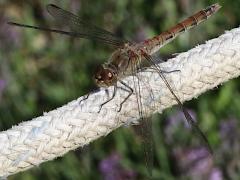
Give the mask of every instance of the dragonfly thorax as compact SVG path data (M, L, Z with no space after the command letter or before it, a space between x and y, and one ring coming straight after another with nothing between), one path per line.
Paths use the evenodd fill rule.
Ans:
M115 67L110 64L104 64L100 66L99 66L96 72L94 77L95 81L96 84L100 87L108 87L112 85L116 84L117 80L117 73L116 73L117 71Z

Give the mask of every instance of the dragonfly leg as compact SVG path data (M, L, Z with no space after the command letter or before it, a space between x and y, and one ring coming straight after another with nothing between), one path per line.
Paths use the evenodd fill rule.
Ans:
M91 92L83 96L83 98L79 101L79 105L81 105L82 102L88 99L90 95L99 91L101 89L96 89Z
M89 93L83 97L79 102L79 106L81 103L82 102L88 99L90 95L90 93Z
M169 74L167 73L180 72L182 71L178 70L174 70L168 71L162 70L162 73Z
M111 98L110 98L104 102L100 105L98 113L100 112L103 106L109 102L114 98L116 94L116 90L117 86L114 86L113 94L112 94Z
M141 69L137 72L143 71L148 72L154 72L157 70L154 68L149 67L145 67ZM161 70L161 72L165 74L177 72L181 72L181 70L180 70L176 69L178 70L173 70L169 71Z
M121 102L119 107L118 112L120 112L122 108L122 106L126 101L133 93L133 89L124 82L122 81L118 81L128 89L122 88L121 89L128 92L129 94L128 93L127 98L126 96L122 102Z

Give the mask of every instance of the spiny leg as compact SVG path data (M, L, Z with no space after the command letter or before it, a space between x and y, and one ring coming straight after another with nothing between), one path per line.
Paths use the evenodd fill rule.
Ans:
M91 92L83 96L83 98L79 101L79 105L82 104L80 103L88 99L90 95L99 91L101 89L96 89Z
M138 70L138 72L144 71L145 72L156 72L156 69L151 67L145 67L143 68ZM181 72L181 70L173 70L169 71L161 70L162 73L167 74L177 72Z
M90 95L90 93L89 93L83 97L79 102L79 106L81 103L82 102L88 99Z
M162 70L162 73L167 74L177 72L181 72L181 70L174 70L168 71Z
M103 106L109 102L114 98L116 94L116 90L117 86L115 84L113 92L112 97L107 100L100 105L98 113L100 112Z
M127 96L128 97L125 97L123 101L120 103L120 108L119 106L118 112L120 112L122 108L122 106L126 101L133 93L133 89L124 82L122 81L118 81L127 88L129 89L121 88L121 89L129 93Z

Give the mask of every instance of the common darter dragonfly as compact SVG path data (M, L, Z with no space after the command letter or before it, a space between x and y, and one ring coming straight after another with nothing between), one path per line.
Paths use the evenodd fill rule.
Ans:
M47 5L47 10L54 18L57 22L62 24L70 29L69 31L34 26L13 22L9 22L8 24L21 27L53 32L62 34L74 37L90 39L96 41L115 47L115 50L112 54L107 62L100 66L96 72L94 77L96 84L100 87L106 88L112 86L114 87L113 93L111 97L100 105L100 111L102 107L114 98L117 90L119 88L118 84L122 84L122 89L128 92L128 94L120 104L118 111L121 111L122 106L131 95L136 91L138 91L138 83L134 83L134 88L133 88L122 80L128 76L136 76L137 72L142 69L143 62L148 63L152 70L156 71L172 95L183 112L188 123L191 125L192 129L205 144L209 152L212 154L213 152L209 143L206 137L200 129L189 113L185 108L182 103L165 77L165 72L161 69L160 64L155 63L155 61L152 56L156 52L162 47L170 42L179 35L185 32L189 29L196 26L200 23L206 20L220 9L220 4L214 4L203 9L179 23L168 30L152 38L143 41L139 43L137 43L123 39L108 31L83 20L83 19L53 4ZM152 160L151 155L151 147L147 147L145 148L146 162L147 166L151 167ZM138 104L139 114L144 123L148 123L142 109L141 100L137 100ZM147 145L152 146L151 140L147 139ZM141 98L141 95L137 95L137 98ZM138 81L140 79L136 78L134 79ZM149 131L151 128L145 128ZM149 125L145 126L149 127Z

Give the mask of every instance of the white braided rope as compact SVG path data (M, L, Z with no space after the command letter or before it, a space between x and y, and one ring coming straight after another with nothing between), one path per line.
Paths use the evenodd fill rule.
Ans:
M25 170L41 163L63 155L70 150L83 146L96 139L109 133L124 123L136 122L139 117L136 99L134 95L129 98L124 104L121 112L117 112L120 103L127 94L123 90L118 90L115 98L103 107L100 113L97 113L99 106L107 97L105 91L101 91L91 94L88 99L79 103L82 97L67 104L42 116L20 124L0 133L0 176L3 177ZM205 44L196 47L187 52L179 54L178 56L160 65L167 70L181 70L181 72L166 74L168 80L171 85L182 102L195 98L204 92L217 86L228 80L240 76L240 28L231 30L218 38L209 41ZM142 102L144 107L149 115L157 111L160 112L176 103L169 91L159 77L157 73L151 72L142 72L141 76L146 84L153 90L155 101L154 109L150 108L153 101L149 92L149 88L142 88ZM132 77L123 80L132 86Z

